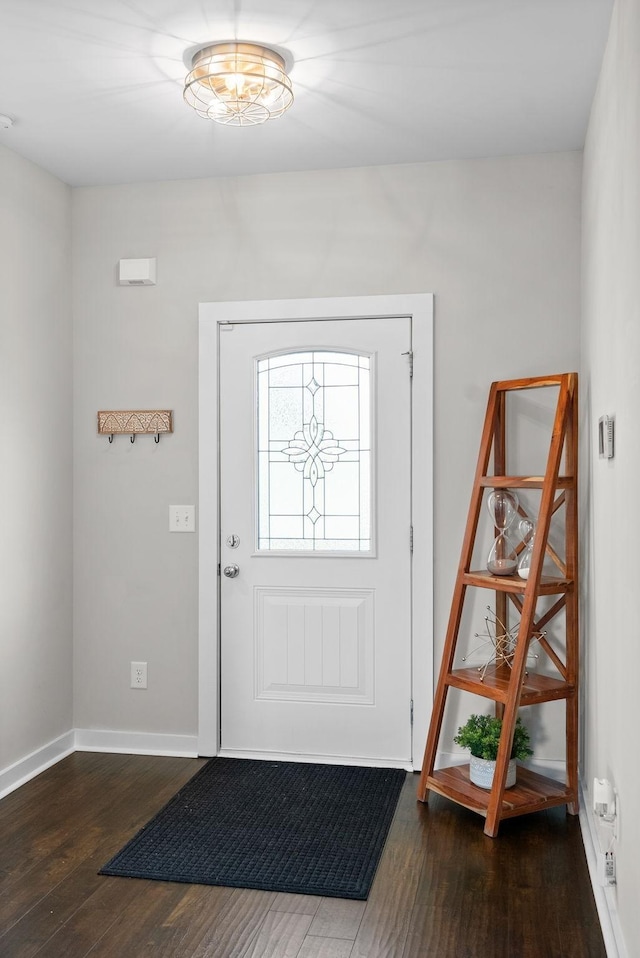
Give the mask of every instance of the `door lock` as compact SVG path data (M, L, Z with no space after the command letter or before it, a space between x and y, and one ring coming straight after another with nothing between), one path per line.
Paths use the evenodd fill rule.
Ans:
M234 578L238 576L240 571L238 564L232 564L224 567L223 572L226 577L230 578Z
M234 549L238 547L240 543L240 537L234 534L230 534L226 539L226 544L229 548Z

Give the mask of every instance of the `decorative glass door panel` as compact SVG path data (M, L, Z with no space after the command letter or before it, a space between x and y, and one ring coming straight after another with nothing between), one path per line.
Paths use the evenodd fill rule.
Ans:
M285 352L256 360L257 402L257 548L259 552L373 553L372 466L373 404L373 356L340 351L313 350L302 352Z

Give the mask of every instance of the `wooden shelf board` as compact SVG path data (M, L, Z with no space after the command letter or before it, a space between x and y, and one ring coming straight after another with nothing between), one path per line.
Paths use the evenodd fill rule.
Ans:
M464 584L477 587L491 589L501 592L524 594L528 583L516 575L506 576L494 576L484 570L468 571L462 575ZM573 580L542 575L537 595L561 594L573 591Z
M545 481L545 476L504 476L493 475L480 477L479 486L486 488L523 488L542 489ZM571 488L574 483L574 478L570 476L558 476L555 484L556 488Z
M564 373L542 377L542 376L500 381L495 383L496 390L499 392L509 392L522 389L526 389L543 388L549 386L562 386L563 381L578 374Z
M518 766L515 786L505 790L499 820L541 810L545 808L576 802L577 798L565 784L541 775L523 766ZM427 779L427 788L456 802L481 815L486 817L491 791L480 788L469 782L469 765L459 765L436 770Z
M477 668L456 669L447 676L446 681L449 686L473 693L502 703L506 703L512 671L506 666L488 666L483 681ZM526 674L522 686L520 702L521 706L536 704L543 702L569 698L575 694L575 687L566 681L533 672Z

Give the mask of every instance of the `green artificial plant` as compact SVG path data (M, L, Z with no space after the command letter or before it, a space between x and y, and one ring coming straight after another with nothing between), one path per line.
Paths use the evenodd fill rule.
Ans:
M502 719L488 715L474 715L470 716L466 723L458 729L454 742L458 745L469 750L474 757L492 761L496 761L502 726ZM510 757L523 761L533 754L530 744L529 732L518 716L515 727L512 748Z

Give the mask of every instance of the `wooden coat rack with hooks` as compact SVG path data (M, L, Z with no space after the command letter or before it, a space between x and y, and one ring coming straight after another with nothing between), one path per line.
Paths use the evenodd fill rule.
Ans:
M97 412L97 430L99 435L106 435L111 444L115 435L125 434L130 436L130 440L133 444L137 435L153 435L156 443L159 443L161 433L173 433L173 416L171 410L103 410Z

